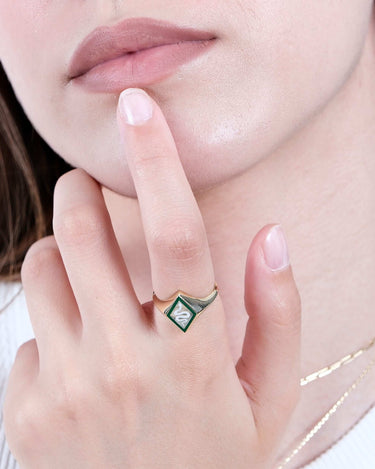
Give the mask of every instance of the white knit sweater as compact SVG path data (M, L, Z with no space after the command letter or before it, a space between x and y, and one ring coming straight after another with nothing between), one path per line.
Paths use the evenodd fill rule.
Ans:
M302 469L375 469L375 407L373 407L350 431L328 450ZM35 337L34 336L28 313L23 289L10 305L0 315L0 410L3 406L4 394L6 381L13 363L17 349L24 342ZM6 443L1 412L0 419L0 469L19 469L18 464L12 456ZM6 283L0 282L0 311L20 290L21 284L17 282L13 283Z

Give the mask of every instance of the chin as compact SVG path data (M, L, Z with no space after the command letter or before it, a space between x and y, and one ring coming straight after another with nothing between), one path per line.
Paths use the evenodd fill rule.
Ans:
M113 167L105 172L96 170L94 168L79 166L83 169L94 179L105 188L122 196L135 199L138 197L131 173L127 168L120 171L113 171ZM228 179L223 176L216 175L211 173L208 178L208 172L202 171L201 172L194 170L193 172L185 171L186 176L192 189L193 193L197 194L209 190Z
M241 174L254 164L258 158L257 154L260 147L254 144L249 136L254 135L259 140L259 134L255 128L254 132L243 123L231 118L224 121L219 114L215 119L211 115L198 121L188 114L182 119L180 113L166 112L167 118L184 172L193 192L196 194L210 190ZM74 167L80 167L107 189L125 197L137 198L137 194L116 126L116 122L111 117L106 120L93 130L92 126L87 126L81 134L81 138L61 139L60 133L53 141L56 145L55 151ZM253 150L250 156L247 150L250 146Z

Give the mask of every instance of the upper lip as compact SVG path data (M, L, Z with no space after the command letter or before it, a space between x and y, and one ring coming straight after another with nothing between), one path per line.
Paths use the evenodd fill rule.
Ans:
M202 41L214 39L216 35L211 32L176 26L168 22L146 18L128 18L112 26L102 26L97 28L84 38L74 53L70 62L68 75L71 79L80 76L99 64L121 56L127 53L162 45L178 43L184 41Z

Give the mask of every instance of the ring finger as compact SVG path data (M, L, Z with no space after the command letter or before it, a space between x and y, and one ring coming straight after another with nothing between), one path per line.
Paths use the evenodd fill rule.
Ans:
M144 333L147 319L136 295L117 241L99 184L81 169L74 169L60 177L55 187L53 228L67 274L81 314L83 329L83 336L93 343L113 344L116 339L124 345L124 331L132 331L127 336L127 342L133 341L137 343L140 334Z
M63 359L72 351L80 336L82 325L79 312L54 236L49 236L36 241L28 251L23 262L21 270L21 277L30 319L37 344L39 354L40 370L52 364L54 368L58 365L59 360Z

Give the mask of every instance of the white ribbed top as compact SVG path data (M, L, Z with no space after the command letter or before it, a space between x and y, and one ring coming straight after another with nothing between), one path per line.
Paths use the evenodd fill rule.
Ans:
M375 407L373 407L351 430L329 449L309 464L304 466L303 469L375 469ZM23 290L7 309L0 314L0 406L2 410L6 381L13 363L17 349L23 343L35 337L30 321ZM12 456L6 443L1 413L0 418L0 469L19 469L19 466ZM21 287L20 282L8 283L0 282L0 311L17 293Z
M2 411L5 392L5 384L14 360L18 347L24 342L34 337L34 335L27 310L24 293L22 290L4 312L0 313L0 407ZM12 456L6 443L3 425L3 417L1 412L0 421L0 469L19 469L19 466ZM17 293L21 287L20 282L8 283L0 282L0 311Z

